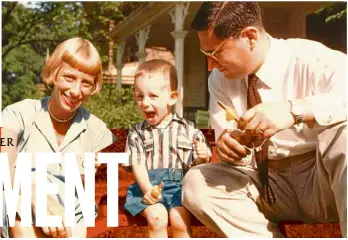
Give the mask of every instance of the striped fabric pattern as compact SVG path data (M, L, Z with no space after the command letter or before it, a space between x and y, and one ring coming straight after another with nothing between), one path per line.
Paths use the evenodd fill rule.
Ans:
M194 162L197 157L193 147L193 140L196 139L199 141L207 143L203 134L200 130L195 128L193 123L180 117L176 114L173 113L171 122L164 128L155 128L150 125L145 120L137 124L130 129L127 139L126 150L129 155L129 162L124 166L145 165L149 171L160 168L165 168L188 169Z

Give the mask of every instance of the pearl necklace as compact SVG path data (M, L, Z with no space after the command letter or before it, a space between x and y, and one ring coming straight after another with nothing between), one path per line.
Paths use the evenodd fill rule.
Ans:
M54 116L50 109L50 100L48 103L48 111L51 117L56 121L60 123L65 123L69 121L75 117L77 111L74 112L74 113L70 118L66 119L59 119Z

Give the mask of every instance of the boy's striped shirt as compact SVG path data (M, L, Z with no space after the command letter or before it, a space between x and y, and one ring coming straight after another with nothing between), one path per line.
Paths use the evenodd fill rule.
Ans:
M145 120L137 124L130 129L127 139L126 150L129 155L129 162L124 166L145 165L149 171L150 170L161 168L175 168L187 170L194 162L197 157L194 152L193 141L195 138L196 140L206 142L206 140L203 134L200 130L195 128L193 123L180 117L176 114L173 114L170 123L164 128L154 128ZM210 150L209 153L211 157Z

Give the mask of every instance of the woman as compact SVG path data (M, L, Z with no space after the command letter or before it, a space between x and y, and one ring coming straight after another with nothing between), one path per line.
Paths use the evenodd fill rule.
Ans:
M50 97L39 100L27 99L6 107L3 112L3 123L2 136L11 137L14 141L15 149L8 147L1 149L8 152L10 159L14 159L19 152L33 153L38 152L76 152L81 174L83 176L83 157L85 152L97 152L113 143L114 137L103 121L86 111L82 106L90 96L97 94L102 88L102 69L100 56L94 46L87 40L80 38L72 38L61 43L55 50L45 64L42 74L43 82L54 87ZM33 217L33 226L29 228L21 227L20 208L17 212L15 226L10 229L13 237L86 237L86 228L78 201L77 202L75 215L76 225L71 229L63 226L55 228L39 228L35 227L35 217ZM57 215L64 216L64 203L60 204L64 190L64 186L57 196L48 195L48 215ZM59 164L48 164L48 180L59 184L60 189L64 184L64 160ZM35 213L35 194L32 194L33 215ZM35 174L35 163L33 163L33 174ZM33 187L35 187L35 177L33 177ZM11 177L15 176L12 171Z

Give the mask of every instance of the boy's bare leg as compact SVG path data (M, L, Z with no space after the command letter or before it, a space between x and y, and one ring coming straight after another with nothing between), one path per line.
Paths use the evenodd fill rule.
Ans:
M141 214L143 216L147 219L149 235L150 238L167 238L168 236L167 228L168 226L168 214L167 210L162 204L158 203L157 203L146 208Z

